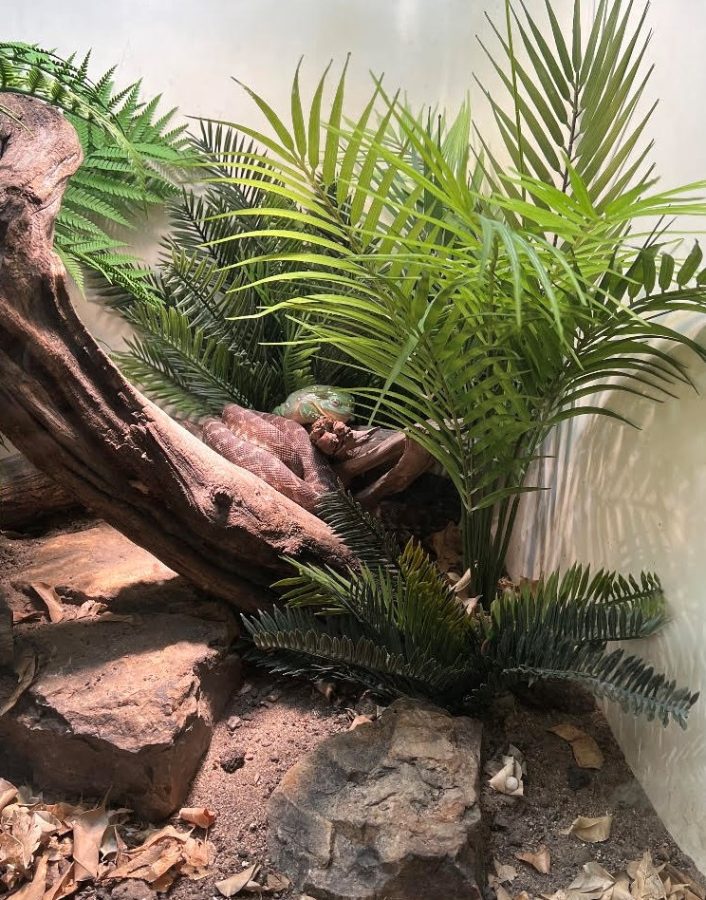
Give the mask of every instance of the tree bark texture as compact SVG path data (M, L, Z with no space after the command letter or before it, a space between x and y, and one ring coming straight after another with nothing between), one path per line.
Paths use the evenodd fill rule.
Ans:
M0 530L12 530L25 528L52 516L80 509L80 504L47 475L39 470L19 453L0 460ZM0 411L0 422L3 415Z
M0 429L32 463L83 505L202 588L250 611L262 600L252 584L267 584L286 569L282 555L339 566L351 561L350 553L323 522L252 474L218 455L133 388L92 338L74 311L67 292L65 270L52 250L53 228L66 182L81 164L82 154L76 132L59 111L38 100L0 92Z

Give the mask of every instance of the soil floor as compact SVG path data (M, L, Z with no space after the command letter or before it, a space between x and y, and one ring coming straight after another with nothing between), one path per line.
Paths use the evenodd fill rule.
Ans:
M531 697L503 699L486 725L484 741L486 761L507 751L509 743L520 749L526 759L525 798L510 798L489 788L487 773L483 778L483 807L489 830L489 856L491 860L514 866L518 877L503 886L513 897L524 890L533 898L567 888L586 863L594 860L614 876L649 850L656 865L668 862L702 885L706 882L688 857L676 846L624 759L604 716L589 699L562 691L548 692ZM595 739L604 756L604 766L600 770L578 769L569 744L547 729L569 722ZM607 814L614 816L609 840L599 843L585 843L576 836L561 834L580 816L601 818ZM535 852L543 843L551 853L551 873L541 875L529 865L516 859L515 853Z
M704 880L691 861L674 843L626 764L602 713L587 698L563 693L504 698L496 704L484 728L484 754L486 761L506 751L509 743L520 749L526 759L525 797L514 799L491 790L487 772L482 773L482 801L488 826L488 861L514 866L518 877L504 886L513 898L524 890L533 898L567 888L586 862L595 860L614 875L649 850L657 864L669 862L702 885ZM331 704L313 686L290 680L277 680L256 670L247 672L245 683L216 729L213 742L190 792L187 806L207 806L219 816L208 834L217 851L213 875L199 882L178 881L168 895L175 900L197 900L218 896L213 883L257 861L270 872L267 850L267 800L283 774L304 754L328 736L347 729L352 716L369 701L348 697ZM601 770L577 769L569 745L547 729L568 722L595 738L606 759ZM610 840L590 845L573 836L561 834L578 816L603 816L608 812L614 817ZM551 872L544 876L514 857L517 852L534 851L544 843L551 853ZM123 882L112 890L97 888L81 893L82 900L143 900ZM271 896L291 900L302 896L291 889ZM495 900L495 890L487 887L484 900ZM241 766L231 773L225 772L235 764Z
M614 875L649 850L656 863L669 862L703 885L705 880L675 845L628 768L604 718L591 701L568 690L501 698L494 706L484 728L484 761L500 756L512 744L524 754L527 767L524 798L509 798L488 788L488 772L482 772L482 801L488 828L488 860L515 867L517 876L504 886L513 898L524 890L533 898L566 888L585 864L593 859ZM332 702L311 684L275 678L256 669L247 669L242 690L233 697L220 722L185 805L210 808L218 816L208 835L216 850L212 875L198 882L179 880L168 895L175 900L199 900L216 896L215 883L256 862L267 872L267 801L282 776L300 757L332 734L346 730L356 712L370 712L370 701L346 694ZM547 729L568 722L595 738L606 760L600 770L577 769L570 745ZM603 816L609 812L614 818L609 841L588 845L573 835L562 834L578 816ZM139 900L151 896L142 883L128 881L114 886L87 887L80 892L81 900ZM517 852L534 851L544 843L551 853L551 872L543 876L515 858ZM283 900L301 896L294 891L276 893ZM485 900L494 900L494 891L488 887ZM12 773L0 772L0 777L12 777Z

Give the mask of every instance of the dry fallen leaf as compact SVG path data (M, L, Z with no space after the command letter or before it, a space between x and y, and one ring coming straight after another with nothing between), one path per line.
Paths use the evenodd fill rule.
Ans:
M610 836L612 824L612 815L606 815L602 817L594 818L579 816L572 824L569 828L560 833L567 835L574 834L585 842L594 843L606 841Z
M432 549L435 555L438 568L444 574L458 566L462 559L462 542L460 528L456 523L450 522L444 529L431 535L430 541Z
M526 851L515 853L515 857L519 860L527 863L533 867L536 871L542 874L549 874L551 867L551 859L550 852L547 846L543 844L534 852Z
M14 900L43 900L45 895L48 864L47 856L42 856L39 860L32 881L26 884L15 893L13 894Z
M17 796L17 788L8 781L0 777L0 813L11 803L13 802Z
M181 869L181 873L191 880L200 880L207 876L209 867L212 863L214 858L214 847L209 841L189 837L183 846L183 850L184 864Z
M632 897L636 900L666 900L667 895L665 887L653 862L650 852L648 850L640 860L628 865L628 873L634 880L630 890Z
M570 723L561 723L554 726L548 730L570 743L583 736L585 732Z
M183 821L205 829L211 827L215 822L217 817L215 813L206 807L195 807L191 808L185 807L179 811L178 817Z
M593 861L584 865L581 871L564 892L566 900L600 900L607 892L611 891L614 885L614 879L601 865Z
M667 863L664 868L663 873L665 877L669 877L673 884L681 884L685 885L688 891L696 896L700 900L706 900L706 890L703 886L696 883L687 875L672 865L671 863Z
M0 718L12 709L23 694L33 682L37 671L37 657L31 652L22 655L15 666L15 672L18 678L18 683L10 696L0 708Z
M372 724L373 720L370 716L364 715L356 715L349 726L348 731L351 731L363 725Z
M626 873L621 873L617 878L613 887L609 900L632 900L632 896L630 892L630 880Z
M221 895L227 898L233 897L244 889L249 882L253 879L259 869L259 864L256 863L238 872L226 879L216 882L215 886Z
M571 743L573 753L576 763L580 768L597 769L601 769L604 764L604 756L594 738L588 735L584 735Z
M499 883L495 888L496 900L513 900L513 899L509 892Z
M72 819L74 845L73 850L73 857L76 863L76 881L93 880L98 876L99 867L100 849L105 832L109 825L109 814L103 805L94 809L84 811Z
M571 745L573 754L577 765L582 768L601 769L604 763L604 756L594 738L570 723L563 723L548 729L552 733L556 734Z
M80 885L75 879L75 864L70 863L49 890L45 894L43 900L61 900L70 896L77 891Z
M518 873L516 869L512 865L500 863L497 859L493 859L493 864L496 874L496 881L500 883L511 882L517 877Z
M285 876L280 873L272 872L266 876L266 887L268 891L274 892L286 890L291 886L290 880Z
M42 601L47 609L50 621L54 624L62 622L66 617L67 611L54 587L47 583L43 582L29 583L29 586Z

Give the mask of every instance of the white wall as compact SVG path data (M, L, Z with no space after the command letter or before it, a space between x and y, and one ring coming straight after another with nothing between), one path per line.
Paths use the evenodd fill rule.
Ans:
M704 450L704 426L706 419L706 366L693 366L698 391L682 388L679 399L656 406L643 401L611 403L611 408L634 417L642 430L632 429L606 419L574 420L550 449L555 458L546 463L546 484L554 485L553 470L559 470L558 487L527 501L511 549L512 574L536 577L540 572L567 566L577 560L625 572L654 571L661 577L673 620L659 636L624 648L629 652L637 652L682 685L703 690L706 670L706 548L706 456ZM692 711L688 731L638 720L609 703L604 708L628 760L661 816L685 851L706 871L706 695Z
M167 103L179 105L185 114L258 121L240 89L228 77L233 75L247 82L282 110L286 109L292 73L300 56L305 55L304 84L310 86L331 57L339 63L352 51L349 98L354 108L369 92L368 70L385 73L388 85L405 87L413 101L456 105L472 85L471 71L486 72L487 66L474 38L477 31L488 37L483 11L502 17L503 0L198 0L65 0L38 0L24 4L2 0L2 38L35 41L63 52L92 48L96 72L118 62L123 81L143 77L147 94L163 92ZM518 572L581 560L633 570L654 567L664 579L675 621L664 635L641 648L681 681L698 688L705 676L706 512L706 400L694 394L643 412L646 426L638 433L603 422L576 424L572 441L566 442L568 480L562 491L546 499L540 510L529 508L517 537L513 557ZM655 0L650 16L655 33L649 52L657 65L653 90L663 99L651 126L657 142L654 158L666 184L690 181L706 176L706 118L702 113L705 76L706 6L701 0ZM630 761L677 840L706 869L706 701L696 709L689 732L665 731L611 712L611 719ZM113 347L120 343L123 325L103 309L82 304L81 311L95 333ZM706 388L706 368L695 369L700 386ZM573 0L563 0L565 14L569 15ZM530 0L531 9L543 5L541 0Z

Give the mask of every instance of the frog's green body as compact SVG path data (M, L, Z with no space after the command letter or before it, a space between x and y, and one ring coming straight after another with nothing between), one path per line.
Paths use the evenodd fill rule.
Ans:
M325 417L342 422L346 422L352 418L354 411L353 401L347 393L336 387L324 385L315 385L296 391L289 395L284 402L272 410L275 414L295 421L303 425L311 424L321 417Z

